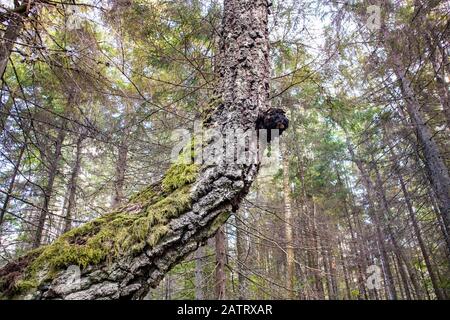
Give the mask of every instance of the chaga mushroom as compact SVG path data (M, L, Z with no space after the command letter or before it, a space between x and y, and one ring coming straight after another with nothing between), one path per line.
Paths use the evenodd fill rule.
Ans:
M278 108L270 108L265 112L260 114L257 119L256 124L256 128L258 131L262 129L267 129L267 142L270 143L271 141L271 129L279 129L279 136L287 129L289 125L289 121L285 114L285 110Z

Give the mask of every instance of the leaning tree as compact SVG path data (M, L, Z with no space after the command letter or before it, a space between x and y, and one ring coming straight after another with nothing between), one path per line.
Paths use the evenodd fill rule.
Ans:
M235 161L234 157L225 157L223 161L209 161L198 164L180 162L172 164L160 182L147 187L112 212L65 233L52 244L34 250L3 267L0 271L0 290L4 298L47 299L138 299L145 296L151 287L155 287L170 269L215 233L237 207L248 191L258 172L260 161ZM225 0L218 56L216 91L208 112L203 121L205 129L214 129L219 132L250 132L257 128L287 128L287 121L283 113L269 107L269 79L270 73L268 27L269 4L267 0ZM72 276L72 265L80 266L80 280L72 285L66 285ZM216 142L210 137L202 141L203 150L207 150ZM237 141L231 139L231 146Z

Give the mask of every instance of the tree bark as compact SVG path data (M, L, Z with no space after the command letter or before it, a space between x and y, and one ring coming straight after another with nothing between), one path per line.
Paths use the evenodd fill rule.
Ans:
M215 299L220 300L226 300L226 276L225 272L226 258L226 236L223 225L217 232L215 236L216 265L215 270Z
M195 181L183 181L181 188L170 183L170 169L163 181L168 183L150 187L110 214L91 223L87 226L73 229L42 251L35 251L27 256L27 262L24 267L19 268L22 274L27 274L27 267L42 262L36 285L32 285L22 292L14 294L15 298L46 299L142 299L152 287L156 287L167 272L187 255L197 249L199 244L212 237L233 211L237 210L242 199L247 193L259 170L259 159L249 162L224 161L217 163L201 163ZM206 128L214 128L222 133L240 130L246 132L255 128L259 112L267 110L269 106L269 71L268 4L266 0L225 0L224 7L222 37L220 47L220 61L217 93L219 100L205 122ZM44 280L50 273L50 266L39 260L51 251L59 256L67 249L84 252L83 247L93 238L99 241L91 245L99 255L83 261L80 280L77 286L66 286L69 274L61 260L55 259L59 264L57 270L52 270L51 276ZM141 240L133 250L119 251L118 255L111 252L116 245L120 247L122 243L115 238L102 242L101 231L106 232L108 227L123 233L124 238L135 235ZM175 209L159 211L168 202L176 203ZM209 139L203 143L205 149L212 148L215 144ZM149 216L147 211L158 210L163 216ZM188 197L183 197L182 204L178 194L188 189ZM66 258L67 265L79 256L75 254ZM149 228L141 228L141 219L149 223ZM135 228L143 232L128 235ZM154 225L149 222L150 217L160 224ZM90 233L83 233L89 227L93 227ZM3 289L3 295L12 295ZM101 252L108 252L107 259ZM118 232L110 232L113 237ZM75 238L81 234L83 239Z
M241 300L245 299L247 295L247 281L245 276L246 270L245 271L246 263L246 254L247 242L244 236L244 231L245 225L241 220L243 215L239 215L237 213L235 214L236 224L236 267L238 275L238 299ZM240 211L241 213L244 211Z

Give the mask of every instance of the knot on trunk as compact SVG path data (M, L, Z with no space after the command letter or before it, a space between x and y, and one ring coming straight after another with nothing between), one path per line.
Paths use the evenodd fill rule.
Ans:
M266 111L262 113L260 113L256 121L256 130L267 129L267 138L269 143L271 140L271 130L275 129L279 129L279 136L288 128L289 121L285 114L285 111L279 108L271 108Z

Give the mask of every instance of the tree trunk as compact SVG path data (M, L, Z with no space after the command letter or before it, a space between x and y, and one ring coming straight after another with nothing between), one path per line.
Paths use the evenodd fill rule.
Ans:
M346 257L344 257L344 253L342 245L342 242L339 233L338 234L338 243L339 257L342 268L342 270L344 277L345 289L346 297L348 300L352 300L351 289L350 285L349 278L348 268L346 264ZM337 228L338 232L340 231Z
M77 139L76 143L75 160L72 170L69 183L69 193L67 207L66 215L65 216L63 232L68 232L72 228L73 212L76 206L76 200L75 200L77 185L78 176L80 168L81 163L81 159L82 141L84 140L84 136L80 134Z
M196 261L195 270L195 299L198 300L204 300L204 287L205 283L204 272L204 268L205 262L204 264L205 247L203 246L199 246L195 254Z
M403 177L400 172L396 168L395 172L403 194L410 219L413 227L414 233L419 245L428 272L436 295L439 299L443 298L440 288L439 288L437 279L432 267L428 252L428 251L422 238L422 235L420 229L408 190L407 189ZM417 283L418 283L417 278L416 280L415 275L411 274L412 280L415 287L416 293L420 300L422 296L422 292ZM390 150L391 155L395 163L400 163L397 156L391 143L388 143Z
M416 17L415 18L417 28L417 32L421 32L424 36L426 47L428 50L428 59L431 63L436 81L436 89L442 108L442 112L445 117L448 131L450 128L450 91L449 87L446 83L446 71L450 67L448 64L448 58L446 48L443 47L441 37L443 37L436 29L436 25L433 25L432 21L426 15L440 2L438 1L429 6L424 6L419 0L415 0L414 3ZM443 56L439 60L439 52Z
M375 173L375 178L376 192L378 197L378 201L382 204L382 211L386 214L381 217L385 220L386 227L386 231L391 241L394 253L397 259L398 265L398 271L404 284L404 292L408 300L412 299L411 298L411 294L408 285L407 276L405 271L403 267L402 261L408 261L404 257L403 252L395 237L394 231L390 224L390 220L392 216L388 201L386 197L386 193L383 185L380 173L372 155L372 162Z
M150 186L131 198L129 202L107 215L69 232L58 239L51 245L23 257L27 262L16 266L22 278L20 283L25 284L20 292L11 292L0 288L4 296L13 296L19 298L50 299L137 299L145 297L151 287L156 287L167 272L187 255L197 249L199 244L212 237L233 211L237 210L242 199L247 193L259 169L259 160L241 163L226 158L221 162L209 162L198 165L175 163L167 172L161 184ZM269 109L269 79L270 75L268 25L268 8L266 0L225 0L224 5L223 24L220 54L219 79L215 106L205 121L206 128L215 128L219 133L254 130L259 113ZM69 275L65 268L72 264L79 264L82 268L79 284L75 286L67 286L65 282ZM208 138L203 144L207 151L215 147L213 140ZM5 273L0 269L0 277ZM186 174L178 175L179 170ZM40 269L39 274L32 272ZM235 147L232 140L230 147Z
M127 111L125 117L124 125L124 129L121 133L121 138L117 153L117 158L115 171L114 190L114 195L112 201L111 206L114 207L120 204L124 200L124 196L123 191L125 183L125 175L127 167L129 147L128 142L130 131L129 127L128 114L129 107L127 104Z
M57 173L61 156L62 145L66 135L65 124L64 124L58 133L55 143L55 149L53 153L50 157L50 161L48 167L48 175L47 182L43 190L43 201L40 212L38 218L37 226L35 235L32 247L36 248L40 246L42 241L44 228L47 218L49 212L49 208L51 199L53 193L54 183Z
M15 43L17 39L21 32L23 25L23 19L22 14L12 13L9 22L3 35L3 40L0 47L0 81L3 81L3 76L5 72L8 62L10 56Z
M226 299L226 276L225 272L226 258L226 235L224 229L225 226L220 227L215 236L216 265L215 270L215 299L222 300Z
M380 218L374 203L373 196L374 188L370 177L367 171L362 162L356 156L350 142L347 140L348 149L351 156L353 160L356 164L361 174L364 186L366 190L368 203L369 203L369 212L370 216L374 223L379 247L380 256L386 281L386 287L388 299L392 300L396 300L397 298L394 282L390 266L389 259L388 255L386 250L385 243L387 237L384 234L384 230L380 220Z
M236 265L238 276L238 299L241 300L245 299L247 296L247 283L245 274L246 272L246 254L247 242L244 236L244 230L245 226L243 222L241 221L242 217L237 212L235 216L236 222ZM240 211L241 213L244 211Z
M334 292L330 275L331 275L331 270L328 258L328 255L326 246L322 232L320 232L321 237L318 237L320 249L319 252L322 257L322 261L326 288L327 290L327 298L330 300L334 299Z
M0 111L0 135L2 134L5 129L8 118L14 105L14 98L15 94L14 90L9 92L8 100L4 103L3 104L0 99L0 105L1 106Z
M401 262L398 256L395 256L395 259L393 259L392 264L397 280L401 300L411 300L410 292L408 286L406 274L403 269L402 271Z
M356 238L356 234L351 220L351 211L350 213L347 197L345 197L343 201L344 210L346 221L348 225L349 230L351 239L351 245L352 251L356 254L358 259L357 262L357 280L359 293L368 300L369 297L366 290L365 272L367 268L366 258L364 255L363 245L362 241L358 241ZM342 186L342 181L339 174L337 172L338 183Z
M410 117L412 123L416 129L418 139L422 147L426 165L432 187L439 202L440 211L446 226L447 233L450 233L450 179L448 169L437 145L435 141L432 133L420 111L420 105L410 82L397 54L394 52L395 67L394 68L395 73L400 82L402 95L405 102L406 109Z
M284 223L285 227L286 247L286 276L285 280L287 292L287 297L292 300L295 296L294 291L294 249L293 245L292 214L291 205L292 201L291 196L291 191L289 179L289 161L288 157L287 152L284 152L283 157L283 183L284 205L284 209L285 219Z
M322 271L319 267L319 245L318 241L317 220L317 207L313 197L311 200L313 208L311 218L311 229L313 244L312 251L313 249L312 256L314 272L314 277L316 289L317 298L321 300L325 300L325 297L322 279Z
M23 155L26 147L25 143L20 149L18 157L16 162L14 165L13 173L12 173L7 192L0 212L0 235L1 233L2 227L4 220L5 214L7 213L9 202L11 198L12 193L14 190L15 183L19 170L22 160Z

